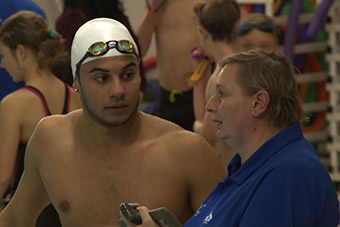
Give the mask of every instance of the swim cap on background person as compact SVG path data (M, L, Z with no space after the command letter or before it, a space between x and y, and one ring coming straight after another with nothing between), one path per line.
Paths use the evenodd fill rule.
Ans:
M97 18L89 21L82 25L77 31L75 35L72 43L71 52L71 65L72 69L73 77L75 77L78 62L84 57L88 50L91 45L97 42L105 42L113 40L119 41L122 40L126 40L130 41L133 45L136 52L130 54L137 55L137 59L139 54L137 46L135 42L127 28L121 23L113 19L107 18ZM101 58L108 57L125 55L129 53L123 53L119 51L115 48L111 48L108 52L102 55L94 57L87 57L81 64L87 63L87 62Z

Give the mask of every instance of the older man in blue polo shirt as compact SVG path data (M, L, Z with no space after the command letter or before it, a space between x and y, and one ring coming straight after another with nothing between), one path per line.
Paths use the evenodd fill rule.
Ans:
M256 50L237 54L225 59L220 63L221 71L217 77L216 92L207 105L207 110L211 112L213 120L217 125L217 136L225 141L237 153L231 161L228 167L228 175L215 189L191 218L185 223L185 227L286 227L336 227L339 220L339 204L333 183L327 171L320 161L313 147L304 137L299 123L303 117L302 103L299 97L293 68L285 57L273 52L266 52L262 50ZM143 227L156 225L147 222L151 220L146 207L139 207L139 212L143 220Z

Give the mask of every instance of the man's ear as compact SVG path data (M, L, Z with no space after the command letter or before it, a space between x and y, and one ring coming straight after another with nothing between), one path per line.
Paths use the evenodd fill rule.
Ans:
M253 103L252 112L253 116L258 117L262 115L266 110L270 100L270 97L267 91L264 90L260 90L254 94L254 99Z
M77 92L79 91L79 84L78 77L79 76L75 75L74 80L72 85L73 89Z
M199 31L201 35L203 40L205 40L209 37L209 33L204 27L200 25L199 27Z

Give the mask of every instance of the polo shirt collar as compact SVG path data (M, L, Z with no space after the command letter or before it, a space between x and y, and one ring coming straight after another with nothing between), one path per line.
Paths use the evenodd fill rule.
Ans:
M246 179L262 165L272 156L279 151L284 147L289 144L298 140L303 139L303 134L299 123L296 123L281 131L274 136L262 145L241 167L241 160L240 155L236 154L231 161L228 166L228 176L225 180L229 179L238 185L242 184Z

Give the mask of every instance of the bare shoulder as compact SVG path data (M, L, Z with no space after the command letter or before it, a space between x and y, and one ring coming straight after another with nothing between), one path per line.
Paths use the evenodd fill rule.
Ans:
M66 114L55 114L44 117L39 124L44 124L48 125L47 127L60 124L63 123L69 124L73 121L79 118L82 113L82 111L81 109L77 109ZM60 125L59 126L59 128L61 128Z
M1 106L3 107L10 108L21 109L25 108L31 104L33 100L34 95L31 93L25 90L20 89L16 91L9 94L1 100Z
M146 131L148 132L155 132L158 134L162 134L168 132L185 130L179 126L167 120L165 120L156 116L151 115L143 113L141 113L143 118L144 126L146 129L147 130L149 127L150 131Z
M79 111L81 111L76 110L65 115L52 115L45 117L40 120L36 126L27 146L26 153L28 157L36 157L32 159L41 160L51 160L47 157L53 157L53 153L57 153L63 150L62 148L64 144L69 142L71 137L70 135L74 119L76 119Z
M176 135L183 134L188 136L192 136L190 132L184 129L178 125L172 122L158 117L143 113L144 123L144 127L145 133L150 134L150 136L156 137L158 139L164 138L165 139L169 139L169 137L175 137Z
M33 115L37 112L37 108L35 107L41 107L41 101L39 97L37 95L30 91L26 89L19 89L9 94L1 100L1 108L2 108L13 111L17 111L16 114L20 114L26 116L29 114L33 114Z
M190 199L193 210L197 210L201 204L208 195L225 176L226 172L222 165L220 163L216 154L208 142L200 135L196 133L182 129L182 128L170 122L156 118L150 117L150 124L157 127L147 127L155 133L149 137L152 145L148 147L148 151L152 154L152 158L158 162L162 167L178 173L177 177L187 190L190 195Z
M34 137L39 136L39 138L43 139L54 138L57 142L56 138L63 139L61 138L66 137L79 117L80 115L81 110L76 110L66 114L59 114L47 116L41 119L37 125L33 134Z
M0 108L1 114L1 120L4 121L10 125L16 124L17 125L21 125L24 120L25 118L26 120L27 115L30 114L35 111L36 108L33 108L36 106L34 98L29 92L21 89L11 93L2 99Z
M177 152L181 155L187 154L190 155L193 153L197 154L200 153L208 155L211 155L213 152L212 148L201 135L184 129L177 125L171 122L154 116L146 115L146 120L147 124L146 129L148 134L153 137L156 143L160 143L165 146L170 147L176 152Z

